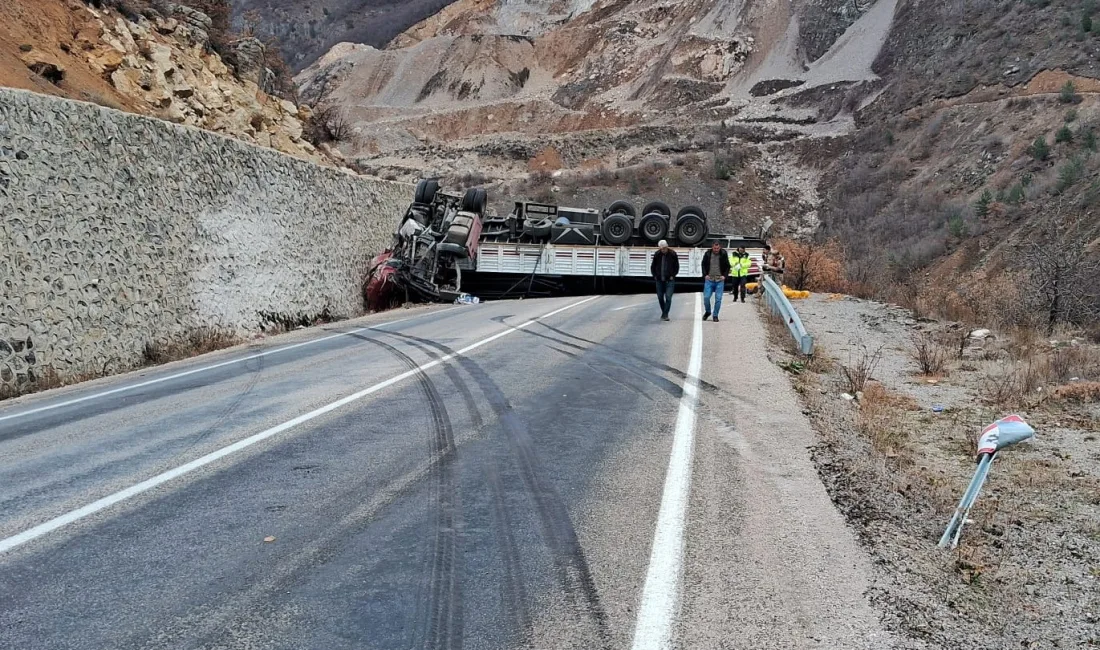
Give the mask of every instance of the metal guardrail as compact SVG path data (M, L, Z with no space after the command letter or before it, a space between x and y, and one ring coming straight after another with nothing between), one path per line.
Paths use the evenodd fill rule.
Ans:
M780 316L784 321L803 354L808 355L812 354L814 346L813 339L806 330L798 314L784 293L780 285L766 275L761 278L765 299L772 312Z
M939 548L956 548L964 525L968 520L969 513L989 473L993 461L1001 450L1032 438L1036 431L1018 415L1010 415L985 427L979 440L977 454L978 465L974 475L938 543Z

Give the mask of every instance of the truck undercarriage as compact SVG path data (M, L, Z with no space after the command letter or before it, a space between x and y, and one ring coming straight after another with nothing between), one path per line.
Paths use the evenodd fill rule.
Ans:
M646 204L639 219L633 203L618 200L603 210L571 208L544 203L517 201L511 213L503 217L486 214L486 190L473 187L460 196L442 191L437 181L430 179L419 181L413 201L398 224L391 246L372 260L365 289L365 303L372 312L406 302L452 302L466 300L468 290L489 298L578 293L611 293L645 291L651 286L649 262L659 240L666 240L681 258L682 279L702 281L698 266L703 250L716 240L728 249L744 246L753 260L752 275L759 273L767 224L758 237L710 235L704 210L694 206L683 207L674 218L667 204L657 201Z

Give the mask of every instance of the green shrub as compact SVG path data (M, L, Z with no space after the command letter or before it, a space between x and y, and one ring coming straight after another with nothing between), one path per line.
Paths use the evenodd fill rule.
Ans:
M1097 151L1097 140L1095 132L1091 129L1085 129L1082 142L1085 148L1091 151Z
M1070 123L1076 120L1078 115L1076 108L1072 108L1067 111L1065 118L1065 122Z
M955 209L950 212L947 220L948 230L951 236L958 239L968 236L969 232L968 227L965 221L961 210Z
M1074 156L1059 169L1058 180L1056 187L1057 192L1061 193L1068 189L1084 176L1085 170L1084 160L1080 157Z
M1060 101L1063 103L1075 103L1081 99L1076 93L1076 88L1074 83L1070 80L1065 83L1060 92Z
M1081 29L1082 33L1087 33L1093 30L1093 22L1091 16L1087 14L1083 14L1081 21Z
M1019 183L1012 186L1007 193L1005 199L1006 202L1011 204L1018 205L1023 203L1026 197L1025 189L1023 183Z
M1073 141L1073 134L1071 130L1068 126L1064 125L1055 133L1055 143L1068 143Z
M1028 147L1027 152L1030 155L1036 160L1041 161L1046 161L1050 155L1050 148L1044 136L1040 136Z
M991 204L992 204L994 197L992 193L989 189L983 191L975 205L975 212L979 217L983 217L987 216Z

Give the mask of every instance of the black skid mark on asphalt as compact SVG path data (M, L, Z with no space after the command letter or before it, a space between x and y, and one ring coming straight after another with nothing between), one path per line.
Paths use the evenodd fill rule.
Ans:
M453 355L452 359L474 380L495 412L511 446L522 480L535 507L547 544L551 550L563 589L569 598L576 599L578 589L584 601L584 609L592 619L602 648L608 648L611 644L606 612L602 606L592 573L566 507L556 489L545 479L525 420L518 414L494 380L474 361L435 341L395 332L386 332L392 336L429 345L445 355Z
M470 388L457 369L452 364L442 363L442 369L448 378L462 396L468 413L475 429L480 428L484 423L480 410ZM413 341L408 341L409 344L431 356L435 355L433 349L423 344ZM383 333L388 333L381 330L371 330Z
M176 454L177 458L187 453L221 427L238 408L241 404L254 390L265 368L264 355L256 356L258 367L252 373L248 383L242 391L237 394L231 402L219 414L213 423L209 425L193 437L185 448ZM174 466L176 462L166 463L166 466Z
M502 605L519 639L514 647L525 647L530 645L531 619L527 604L527 597L521 559L514 533L515 525L511 511L504 497L504 488L496 463L486 463L484 472L489 487L496 544L501 553L504 577ZM462 395L476 427L483 426L483 419L467 383L454 364L444 362L443 367L448 377ZM429 345L411 337L404 337L406 343L431 355L435 351L441 351L445 354L451 354L441 340Z
M454 441L453 428L442 398L432 381L414 359L393 345L352 332L350 336L369 342L390 352L410 370L415 370L416 382L428 403L433 425L433 435L429 438L430 470L434 536L431 559L422 589L428 593L426 606L417 618L422 622L414 637L414 647L429 649L460 650L463 640L462 565L462 544L461 489L455 476L457 448Z
M652 384L678 400L682 396L683 386L652 372L637 368L635 364L622 361L605 352L599 350L599 345L591 348L555 338L526 328L520 331L526 334L547 340L556 344L566 346L578 351L591 354L598 359L639 377L647 382ZM595 368L591 363L584 361L589 366ZM578 354L575 358L582 359Z
M579 362L583 363L596 372L604 376L613 382L622 386L652 402L654 399L646 390L635 385L625 381L621 378L588 361L581 355L576 353L550 344L549 348ZM644 380L650 381L648 377L641 376ZM627 370L633 374L639 374L635 372Z
M647 359L631 352L610 346L575 335L537 320L537 324L561 335L605 351L604 354L622 355L629 358L638 363L665 371L677 377L683 381L687 381L687 373L674 367ZM722 388L696 377L697 386L704 391L718 393L722 392Z

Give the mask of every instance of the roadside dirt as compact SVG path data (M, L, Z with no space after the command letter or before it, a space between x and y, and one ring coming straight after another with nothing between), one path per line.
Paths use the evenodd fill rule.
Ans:
M816 295L795 305L819 347L810 364L792 355L782 323L772 322L772 361L787 368L818 433L813 458L832 498L876 561L871 595L891 630L938 648L1084 648L1100 644L1100 442L1095 432L1100 426L1096 404L1041 397L1059 380L1042 380L1012 404L996 395L1007 377L1031 371L1039 356L1023 365L1015 343L999 337L957 355L966 331L952 324L913 319L904 309L848 297ZM938 550L936 543L974 470L975 441L982 425L1017 411L1038 430L1035 441L1001 453L964 530L958 550ZM918 376L911 339L922 335L943 341L944 369L934 376ZM877 357L859 399L849 400L841 395L854 392L843 373ZM1072 372L1082 388L1095 368L1082 364ZM1086 360L1093 352L1079 348L1074 354Z
M101 75L88 64L81 50L83 44L99 40L89 13L79 7L75 8L62 2L35 0L7 0L3 7L4 20L0 22L0 86L17 88L112 106L136 112L135 102L121 94ZM51 83L47 78L32 71L25 62L31 56L52 62L64 69L64 78L58 83Z

